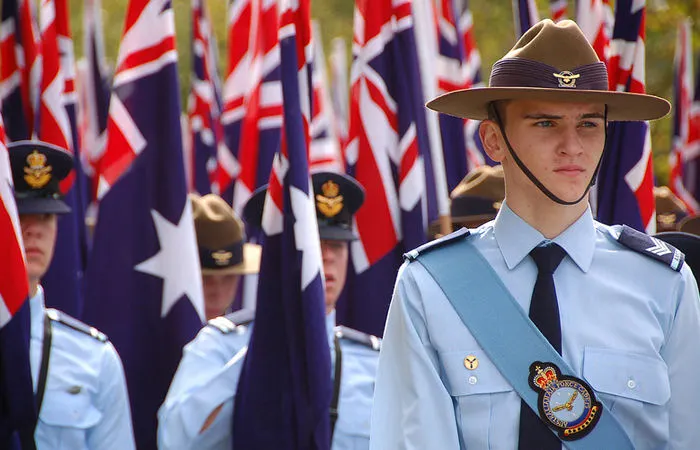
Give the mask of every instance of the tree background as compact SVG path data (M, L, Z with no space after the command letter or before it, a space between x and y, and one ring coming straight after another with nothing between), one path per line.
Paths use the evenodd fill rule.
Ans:
M678 22L685 17L700 18L700 0L647 0L646 74L647 92L671 99L673 94L673 62ZM487 78L492 64L513 46L515 39L511 1L505 0L471 0L470 5L473 16L476 42L482 57L482 77ZM328 56L329 43L336 36L344 37L348 46L348 54L351 55L352 23L354 2L350 0L312 0L312 15L320 24L324 47ZM179 57L180 89L184 109L189 85L191 60L190 51L191 18L190 13L190 0L173 0ZM116 60L128 0L102 0L102 15L104 26L105 51L108 61L112 63ZM668 177L668 154L671 144L672 121L670 117L652 123L651 127L655 172L659 184L666 184ZM222 77L227 65L227 38L226 34L227 0L204 0L207 4L219 48ZM83 17L82 10L83 0L70 0L71 23L75 44L76 58L83 54ZM693 23L693 42L696 56L700 47L700 24ZM538 0L540 17L549 17L548 0ZM568 10L571 17L575 12L574 1L570 0ZM695 72L700 71L700 60L695 59Z

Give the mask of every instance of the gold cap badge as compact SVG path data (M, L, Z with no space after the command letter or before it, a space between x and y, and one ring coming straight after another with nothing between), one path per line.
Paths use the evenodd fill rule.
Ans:
M316 205L319 211L325 216L330 218L336 216L343 208L343 196L339 194L339 186L331 180L327 180L321 187L322 194L317 194L316 197L317 202Z
M580 74L574 74L569 71L563 71L559 73L553 73L554 77L558 78L559 87L570 88L576 88L576 79L580 78Z
M39 153L36 149L30 154L28 155L26 160L28 167L23 168L25 173L24 178L27 184L34 189L40 189L50 182L52 167L46 165L47 158L45 154Z
M232 252L227 251L223 250L218 250L220 251L213 252L211 255L216 265L221 266L228 266L233 255Z

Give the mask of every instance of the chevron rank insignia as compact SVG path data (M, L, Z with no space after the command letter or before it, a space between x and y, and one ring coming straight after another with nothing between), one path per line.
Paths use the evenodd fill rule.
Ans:
M665 264L675 271L680 271L683 265L686 256L679 250L667 243L659 239L640 232L623 224L618 240L623 245L637 252L657 260Z

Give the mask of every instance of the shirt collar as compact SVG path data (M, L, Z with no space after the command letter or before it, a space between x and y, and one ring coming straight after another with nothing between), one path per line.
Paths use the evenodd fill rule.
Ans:
M508 268L512 270L516 266L529 254L531 250L542 242L547 240L540 232L527 223L516 214L503 202L495 220L494 231L497 244ZM589 206L579 219L551 241L560 245L583 272L587 272L592 262L595 246L595 226L590 208Z
M334 340L336 321L336 311L334 308L331 312L326 315L326 330L328 339L328 343L330 348L334 348Z
M44 293L43 288L39 284L36 294L29 299L30 315L31 324L30 327L32 336L41 338L43 335L43 326L45 306L44 303Z

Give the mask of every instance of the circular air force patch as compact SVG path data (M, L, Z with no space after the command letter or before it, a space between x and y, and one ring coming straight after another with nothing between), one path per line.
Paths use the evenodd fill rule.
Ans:
M575 377L561 375L559 368L551 362L545 362L535 361L530 367L529 384L538 394L538 409L541 419L549 426L557 431L560 438L564 440L576 440L582 438L594 428L602 413L602 404L596 400L594 392L586 382Z

